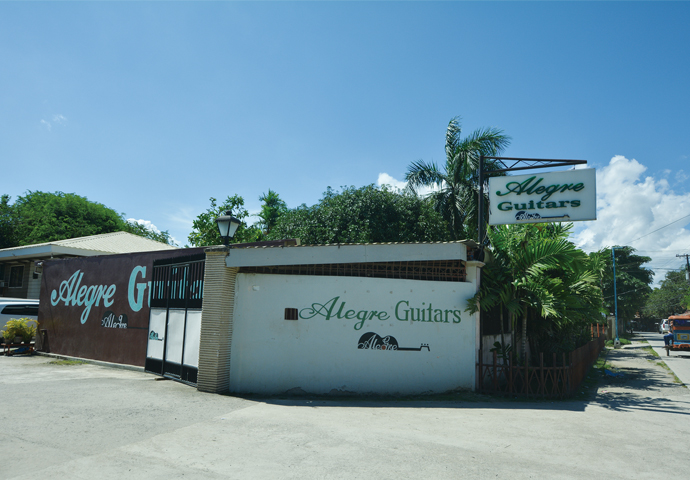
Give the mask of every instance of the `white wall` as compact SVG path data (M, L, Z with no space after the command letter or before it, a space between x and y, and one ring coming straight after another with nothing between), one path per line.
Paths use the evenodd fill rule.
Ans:
M442 392L458 388L474 388L477 318L465 312L467 298L475 295L475 283L438 282L369 278L251 274L238 274L237 278L230 366L230 391L247 393L282 393L296 388L311 393L347 392L368 393L399 393ZM395 337L399 347L418 348L423 344L429 345L429 350L408 351L358 348L360 337L368 332ZM284 320L285 308L298 308L301 317L296 321ZM434 319L430 321L411 321L409 309L414 308L413 314L416 319L424 308L424 320L428 317L430 305ZM358 315L370 317L373 310L377 316L356 329L360 321L352 316Z
M38 275L38 278L34 279L33 277L33 273L35 269L35 263L31 262L28 267L24 267L29 269L28 280L27 298L32 299L39 299L40 295L40 290L42 273Z

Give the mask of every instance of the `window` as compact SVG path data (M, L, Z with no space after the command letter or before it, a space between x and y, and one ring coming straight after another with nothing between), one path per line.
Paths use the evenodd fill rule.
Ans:
M0 313L4 315L10 315L18 317L29 316L38 316L38 305L16 304L18 305L7 305Z
M24 265L18 266L12 266L10 270L9 288L21 288L23 279L24 269Z

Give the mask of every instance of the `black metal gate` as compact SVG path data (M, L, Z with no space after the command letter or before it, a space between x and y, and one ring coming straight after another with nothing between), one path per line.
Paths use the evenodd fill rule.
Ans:
M149 330L145 371L196 386L197 380L201 324L201 310L203 298L205 253L183 257L155 260L153 264L153 273L150 294L150 308Z

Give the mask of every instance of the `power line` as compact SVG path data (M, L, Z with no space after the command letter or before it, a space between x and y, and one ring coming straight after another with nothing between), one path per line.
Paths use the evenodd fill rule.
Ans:
M686 218L690 217L690 214L689 214L674 221L642 236L635 239L628 243L630 243L630 244L636 241L659 231L660 230L665 228Z

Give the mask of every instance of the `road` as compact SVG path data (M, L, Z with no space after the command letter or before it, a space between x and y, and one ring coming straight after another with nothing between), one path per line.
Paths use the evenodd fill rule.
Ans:
M646 340L649 344L675 374L685 385L690 386L690 352L671 351L668 356L664 348L663 335L657 333L635 332L636 336Z
M497 401L472 394L456 396L452 401L395 399L389 400L362 399L332 400L301 398L250 399L199 393L196 389L170 381L158 381L149 374L90 365L55 365L46 357L0 357L0 422L4 428L0 441L0 478L99 479L370 479L428 478L433 479L592 479L646 479L676 477L690 467L685 439L690 437L690 393L645 354L642 347L608 352L607 365L624 373L623 378L605 377L586 400L554 401Z

